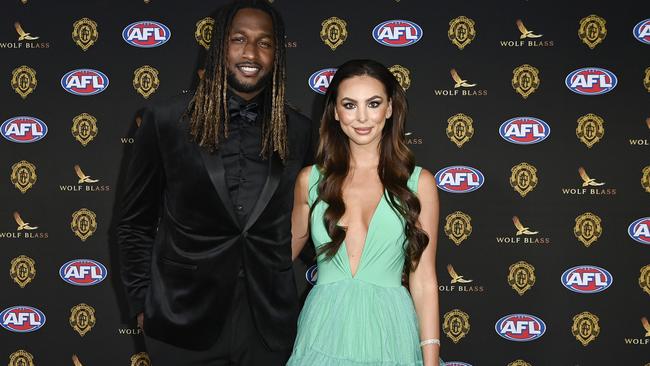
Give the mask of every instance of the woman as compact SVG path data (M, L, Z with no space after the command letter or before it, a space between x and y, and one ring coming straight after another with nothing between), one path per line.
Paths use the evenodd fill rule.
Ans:
M415 166L413 155L405 144L404 128L407 106L404 92L394 77L383 65L371 60L352 60L339 67L332 80L326 94L325 109L321 122L317 164L301 170L296 184L292 220L292 249L294 258L300 253L310 233L318 254L318 280L307 299L298 323L298 334L288 366L436 366L444 364L439 360L439 331L437 281L434 267L436 246L438 214L438 200L433 176L427 171ZM403 286L406 282L410 292Z

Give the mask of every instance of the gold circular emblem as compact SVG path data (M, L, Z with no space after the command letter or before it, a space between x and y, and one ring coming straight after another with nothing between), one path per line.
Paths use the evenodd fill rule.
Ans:
M644 87L646 88L649 93L650 91L650 67L649 67L645 69L645 75L643 83Z
M588 212L579 216L575 219L574 234L578 240L582 242L586 248L588 247L594 242L602 235L602 231L601 220L598 216Z
M576 135L579 139L582 142L589 148L600 141L603 137L605 132L604 125L604 120L600 117L594 114L588 114L578 118L577 122Z
M446 216L446 222L444 228L446 234L456 245L460 245L462 241L463 241L469 237L472 231L471 220L470 216L460 211L455 212Z
M322 27L320 33L320 37L323 42L330 47L332 51L333 51L345 42L348 36L347 23L343 20L337 17L330 17L321 23Z
M530 289L535 284L536 278L534 273L535 269L532 265L524 261L520 261L513 264L509 267L509 273L507 279L509 284L520 296Z
M511 168L511 175L509 181L511 186L523 197L524 197L536 187L538 183L538 179L536 174L537 170L533 165L523 162Z
M650 164L642 169L641 185L644 190L649 193L650 193Z
M460 16L451 20L449 23L448 36L449 40L461 50L474 40L476 36L475 23L473 20L464 16Z
M525 64L518 67L513 70L513 77L511 83L516 92L520 94L525 99L537 90L540 84L539 71L538 69L528 64Z
M32 354L24 350L19 350L12 353L9 357L9 362L8 366L35 366L34 359Z
M572 333L577 340L581 342L583 346L587 346L591 342L597 338L600 332L599 322L599 318L595 315L589 312L583 312L578 314L573 317L573 324L571 329Z
M11 181L17 189L19 189L23 194L27 192L35 183L37 179L36 170L35 165L25 160L19 162L12 165L12 172L10 176Z
M197 42L207 50L208 50L211 42L213 29L215 21L210 17L206 17L196 22L195 38Z
M10 276L22 289L36 277L35 261L31 258L24 255L21 255L11 260Z
M131 358L131 366L151 366L151 362L147 353L144 352L140 352L140 353L132 355Z
M71 228L75 235L79 237L83 242L89 237L94 234L97 228L96 214L92 211L85 208L82 208L72 214Z
M578 35L582 42L588 45L590 49L594 49L598 44L602 43L605 38L607 34L607 30L605 26L606 22L603 18L593 14L581 19L579 24Z
M645 266L640 269L639 285L643 291L650 295L650 264Z
M405 91L411 86L410 70L401 65L397 64L390 67L389 70L395 77L400 85Z
M533 366L529 363L524 361L524 360L519 359L517 360L512 362L507 365L509 366Z
M458 148L460 148L467 142L471 139L474 134L474 129L472 125L474 119L462 113L459 113L452 116L448 119L448 125L446 129L446 133L448 138L457 145Z
M24 99L35 90L37 84L36 71L33 69L25 65L22 65L12 71L11 85L15 92L21 96Z
M82 337L93 328L96 322L95 313L95 309L92 307L84 303L81 303L71 308L71 315L69 319L69 322L72 328Z
M160 84L160 81L158 77L159 71L151 66L145 65L135 70L134 73L133 86L137 92L141 94L145 98L147 98L156 91Z
M88 50L98 39L99 34L96 22L88 18L83 18L76 21L73 25L72 38L77 45L84 51Z
M444 315L443 331L454 343L458 343L461 339L467 335L470 329L469 316L468 314L458 309L453 309L452 311L448 312Z
M73 137L85 147L85 146L97 136L98 132L97 123L96 125L97 119L91 115L87 113L83 113L73 118L73 122L71 130Z

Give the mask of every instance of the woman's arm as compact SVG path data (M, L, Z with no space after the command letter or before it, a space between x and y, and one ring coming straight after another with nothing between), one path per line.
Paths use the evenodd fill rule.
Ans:
M439 202L434 178L431 173L423 169L420 175L418 183L418 195L421 205L421 211L419 217L420 228L426 232L429 238L429 242L420 259L418 266L409 276L409 284L411 295L413 299L420 327L420 341L431 339L440 339L439 320L438 285L435 268L435 258L437 242L439 213ZM439 345L432 344L422 346L423 361L425 366L439 366Z
M300 171L297 178L294 191L294 202L291 219L292 229L291 228L292 238L291 244L292 248L292 260L298 257L309 237L308 227L310 208L308 202L309 176L313 166L307 166Z

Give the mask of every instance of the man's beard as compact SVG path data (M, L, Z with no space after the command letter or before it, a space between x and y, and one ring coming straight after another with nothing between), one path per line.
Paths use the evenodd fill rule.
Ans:
M272 73L268 72L261 77L257 82L253 83L244 83L237 79L234 72L228 69L227 76L227 82L229 87L238 92L245 93L250 93L254 92L259 91L268 85L271 81L272 77Z

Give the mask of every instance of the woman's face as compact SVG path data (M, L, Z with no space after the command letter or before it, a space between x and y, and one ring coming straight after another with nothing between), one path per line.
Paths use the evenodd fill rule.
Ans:
M341 82L339 86L335 109L335 119L340 122L341 128L352 144L363 145L374 144L378 145L380 141L385 122L392 114L392 105L381 82L373 77L364 75L351 77Z

